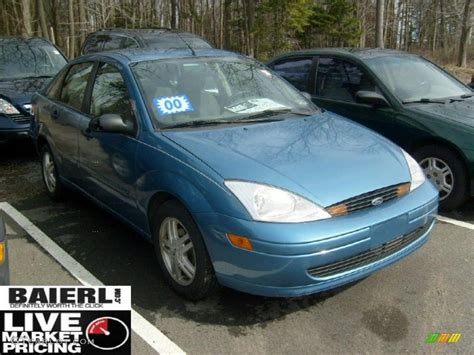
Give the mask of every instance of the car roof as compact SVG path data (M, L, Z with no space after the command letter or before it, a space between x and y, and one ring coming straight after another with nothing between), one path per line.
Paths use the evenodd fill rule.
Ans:
M91 60L99 60L102 58L106 59L107 58L114 59L126 65L137 62L156 60L174 58L188 58L219 57L225 57L242 58L246 57L240 54L223 50L210 48L200 49L159 49L139 48L137 49L121 49L102 52L98 52L84 55L77 58L73 63Z
M343 48L319 48L303 50L295 51L283 54L279 56L272 60L272 61L283 58L288 56L307 55L335 55L344 56L356 59L364 60L378 57L400 55L413 56L415 55L402 51L390 49L372 48Z
M150 35L173 34L177 34L181 35L190 36L203 39L205 42L206 40L201 37L193 33L172 29L165 27L157 27L159 28L139 29L135 29L113 28L108 28L100 29L89 34L89 36L97 35L101 35L114 34L127 36L135 38L140 38L147 37Z

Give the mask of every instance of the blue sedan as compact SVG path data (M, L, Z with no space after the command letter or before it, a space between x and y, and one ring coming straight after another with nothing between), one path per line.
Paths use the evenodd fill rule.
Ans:
M327 290L362 278L408 255L426 242L433 227L438 205L438 193L411 156L384 138L340 116L319 109L288 83L254 60L225 51L207 49L158 51L128 50L83 56L70 63L33 102L35 117L33 131L41 158L43 178L47 193L54 199L61 198L65 187L77 189L152 241L163 276L178 293L190 299L204 298L219 284L253 294L272 296L298 296Z

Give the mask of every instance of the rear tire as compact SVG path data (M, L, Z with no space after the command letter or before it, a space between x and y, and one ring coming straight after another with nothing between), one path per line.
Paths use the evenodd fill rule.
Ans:
M61 200L64 196L64 188L60 181L60 177L58 171L56 161L48 145L44 145L41 149L41 169L43 181L48 195L53 200L57 201Z
M206 297L216 289L217 283L211 261L200 232L190 213L177 201L172 200L166 202L159 208L154 217L153 230L153 238L156 255L163 275L166 281L177 293L190 300L198 300Z
M431 180L440 193L440 208L443 210L450 210L458 208L467 200L469 193L468 175L462 161L455 152L445 147L430 145L421 148L414 153L414 157L423 169L427 178Z

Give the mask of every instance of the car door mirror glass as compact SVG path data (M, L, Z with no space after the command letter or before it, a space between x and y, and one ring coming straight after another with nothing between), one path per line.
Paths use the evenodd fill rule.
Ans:
M385 98L385 97L378 93L373 91L366 91L362 90L357 92L356 93L356 98L358 103L360 103L370 105L374 107L388 107L389 105L388 101Z
M120 115L116 114L105 114L101 116L96 118L95 118L90 121L89 128L92 131L99 132L116 133L120 133L129 135L134 133L134 127L128 122L124 121Z

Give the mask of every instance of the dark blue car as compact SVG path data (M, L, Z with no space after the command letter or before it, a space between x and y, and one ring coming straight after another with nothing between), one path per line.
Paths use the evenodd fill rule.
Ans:
M0 143L8 140L28 137L31 120L31 96L37 91L41 90L47 81L51 79L67 62L61 51L48 41L42 38L30 38L0 37Z
M255 294L273 296L297 296L333 288L364 277L410 254L426 241L433 227L438 205L438 194L414 159L399 147L373 132L339 116L319 109L288 83L254 60L223 50L114 51L80 57L64 69L44 92L34 98L34 134L41 157L43 177L47 192L54 199L60 198L64 187L75 188L129 224L153 243L164 278L177 292L191 299L203 298L218 284Z

